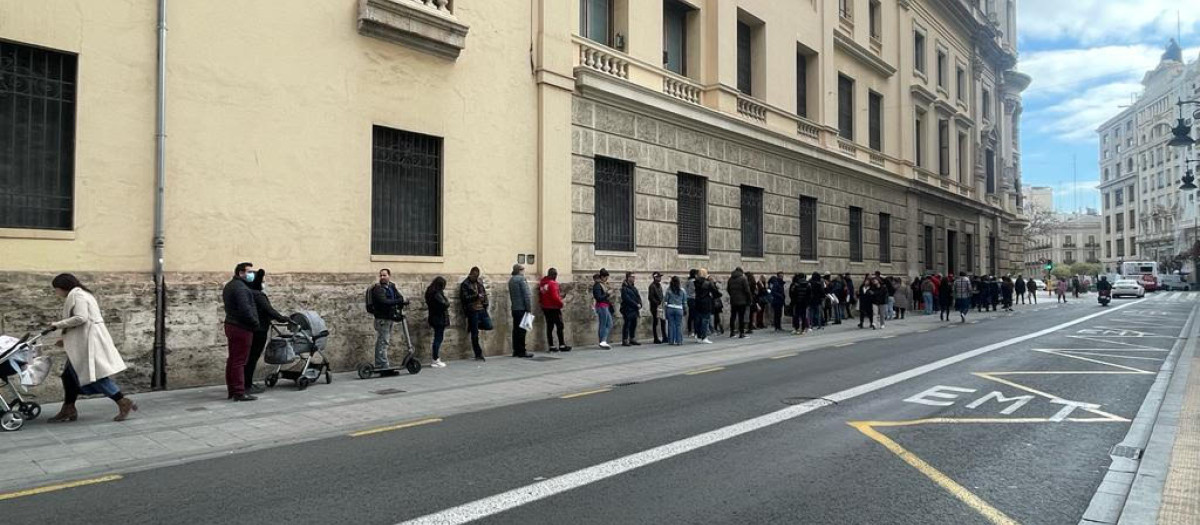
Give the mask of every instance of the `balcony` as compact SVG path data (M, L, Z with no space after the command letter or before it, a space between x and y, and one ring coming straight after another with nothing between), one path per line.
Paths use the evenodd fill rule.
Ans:
M1100 245L1098 242L1089 242L1084 244L1085 249L1099 249Z
M456 60L464 48L469 27L454 16L452 0L360 0L358 10L358 32L363 35L410 47L420 51L451 60Z
M1068 249L1076 249L1077 245L1074 243L1064 243L1061 248Z

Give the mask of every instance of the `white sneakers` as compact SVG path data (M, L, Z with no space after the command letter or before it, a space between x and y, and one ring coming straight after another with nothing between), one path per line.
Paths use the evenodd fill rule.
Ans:
M712 342L709 338L705 338L699 341L699 342L703 344L712 344Z
M603 349L611 349L611 346L605 341L601 341L598 346Z
M447 366L442 360L438 359L432 362L430 366L434 368L443 368Z

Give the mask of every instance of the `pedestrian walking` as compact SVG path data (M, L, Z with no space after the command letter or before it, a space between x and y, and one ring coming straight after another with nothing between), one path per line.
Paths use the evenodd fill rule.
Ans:
M773 325L775 332L782 331L782 319L785 308L787 295L786 290L786 285L783 272L778 272L768 281L768 286Z
M1071 287L1073 294L1073 298L1078 299L1080 295L1081 289L1081 281L1077 275L1072 277L1071 283Z
M1057 302L1063 303L1067 302L1066 294L1068 285L1066 280L1062 279L1059 279L1056 284Z
M102 394L115 402L119 411L112 421L123 421L139 407L132 399L124 396L119 386L111 377L127 369L125 364L113 342L95 297L74 275L65 273L56 276L51 282L55 295L63 301L61 320L51 323L49 330L60 330L62 334L60 344L66 353L67 361L60 377L64 392L64 400L59 412L48 421L56 423L77 421L78 413L75 405L79 394L90 395ZM244 369L235 369L240 376Z
M665 303L664 311L667 322L667 344L677 346L682 345L683 339L683 325L687 300L686 292L682 288L680 280L677 276L672 276L664 297Z
M1022 275L1018 275L1013 283L1014 287L1015 296L1017 300L1020 304L1025 304L1026 283Z
M865 275L857 295L859 307L859 321L858 325L860 329L864 329L864 322L869 322L871 329L876 329L874 321L874 315L877 293L881 293L874 281Z
M635 283L635 275L631 272L626 272L621 291L621 303L620 310L623 318L622 335L622 346L641 346L637 339L637 325L642 305L642 299Z
M746 334L746 318L747 310L751 304L753 293L750 283L742 269L739 267L734 269L728 282L726 288L731 308L729 331L730 338L737 337L744 338Z
M653 343L657 345L663 343L667 338L667 330L665 316L662 308L664 297L664 293L662 283L662 274L655 271L652 275L652 283L650 284L648 297L652 319L652 325ZM660 339L660 328L662 334Z
M571 352L571 347L566 344L564 336L564 326L562 312L564 305L563 295L557 279L558 273L556 268L550 268L539 284L539 300L546 323L546 335L549 352ZM558 336L558 345L555 345L554 335L556 331Z
M893 297L894 299L895 319L904 319L906 311L912 308L912 290L910 286L906 286L901 278L896 278L896 291Z
M789 288L789 296L791 303L793 326L793 335L801 335L809 330L808 307L810 292L809 282L805 280L802 274L795 274L792 283Z
M252 292L247 283L256 277L252 263L245 262L236 265L233 278L222 289L222 298L225 311L224 328L228 344L228 354L225 372L228 398L237 401L255 401L256 397L245 392L245 369L253 339L254 332L259 329L260 323Z
M428 313L427 322L433 332L433 337L431 350L432 358L431 367L442 368L446 366L440 358L440 348L444 340L445 329L450 325L450 304L445 292L447 281L443 276L436 276L425 291L424 298Z
M695 311L692 316L696 321L696 327L695 337L699 343L708 344L713 342L708 338L711 321L713 317L714 303L719 293L709 279L707 269L698 269L695 281Z
M965 323L967 314L970 309L970 301L975 289L972 285L971 281L967 276L965 272L960 272L959 277L954 284L954 295L959 315L960 313L961 322Z
M1031 303L1035 305L1037 304L1037 297L1036 293L1038 288L1037 282L1031 277L1026 280L1026 289Z
M923 299L924 311L925 315L931 315L935 307L935 298L936 288L932 277L926 275L921 281L920 285L921 294Z
M592 295L595 302L594 306L598 319L598 346L603 349L610 349L611 347L607 340L612 327L614 308L611 295L606 286L609 274L603 267L593 278Z
M949 275L939 281L938 292L939 320L950 321L950 312L955 301L954 292L954 286Z
M484 353L479 341L479 331L492 329L492 322L488 312L489 301L485 287L480 278L481 272L478 267L472 267L466 279L460 284L459 289L460 302L467 322L475 360L480 361L485 361Z
M510 308L512 319L512 357L525 358L534 357L528 353L526 343L527 330L521 326L524 316L531 312L533 307L531 293L528 283L524 275L525 267L520 264L513 264L511 276L508 282L508 288L510 299Z
M390 270L385 268L378 272L378 282L372 286L369 292L368 311L373 315L376 338L374 353L375 370L382 370L380 376L394 376L399 375L399 370L392 370L389 364L389 351L391 334L395 322L402 319L401 313L406 301L395 285L390 280Z
M287 323L288 319L273 308L267 295L265 281L266 271L260 268L255 272L256 276L253 281L248 283L254 298L257 315L261 322L259 328L254 331L251 345L244 371L244 382L247 393L255 395L265 392L265 388L253 383L257 365L264 351L269 338L270 322Z

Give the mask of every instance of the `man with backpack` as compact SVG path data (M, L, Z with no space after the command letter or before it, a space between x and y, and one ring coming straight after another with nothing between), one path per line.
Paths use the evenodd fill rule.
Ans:
M402 307L408 303L390 279L390 270L385 268L378 272L379 281L368 289L366 293L366 309L374 318L374 325L377 336L375 346L375 370L390 369L388 354L392 329L396 321L402 319ZM398 375L400 371L390 370L379 374L383 376Z

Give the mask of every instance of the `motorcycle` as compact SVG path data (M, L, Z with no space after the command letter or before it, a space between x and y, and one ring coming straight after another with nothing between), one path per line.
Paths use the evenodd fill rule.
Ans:
M1098 301L1101 306L1107 307L1111 300L1111 290L1100 290L1098 294Z

